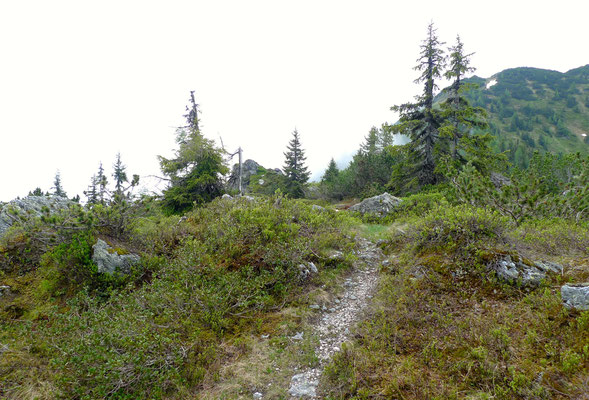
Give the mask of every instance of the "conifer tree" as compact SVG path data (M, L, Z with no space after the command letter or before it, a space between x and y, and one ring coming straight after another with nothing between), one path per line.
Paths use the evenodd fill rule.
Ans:
M42 196L44 195L42 191L38 186L34 191L30 192L32 191L29 192L28 196Z
M54 195L61 197L67 197L67 195L65 191L64 191L62 187L61 180L60 172L59 169L56 173L54 180L54 185L53 187L54 191Z
M89 186L87 191L84 191L84 195L86 196L88 205L94 205L98 203L98 193L97 182L98 182L96 174L94 174L91 179L91 182Z
M190 105L185 116L187 120L187 126L178 128L176 132L176 141L179 147L174 158L166 158L159 155L159 160L162 171L168 178L169 186L164 192L162 206L169 213L181 213L188 210L194 206L210 201L223 193L222 175L227 173L228 169L224 163L222 150L217 148L211 140L205 138L199 129L199 109L194 97L194 92L191 92Z
M286 158L284 167L284 171L286 180L286 193L295 198L299 198L304 196L304 187L308 180L310 175L305 164L306 158L301 145L298 131L295 129L293 132L293 137L287 146L287 150L284 154Z
M483 134L482 131L488 129L485 110L479 107L472 107L463 93L472 88L473 84L465 84L463 80L466 74L476 70L470 66L470 58L474 53L464 54L464 46L459 36L457 36L455 45L449 48L449 69L444 73L445 77L452 80L451 86L447 89L448 98L441 106L443 123L439 130L441 137L449 140L449 159L443 160L443 167L446 173L454 174L455 169L471 161L475 167L481 171L488 169L496 159L490 146L491 136L487 133ZM473 135L474 128L478 130L481 134Z
M104 205L106 201L108 180L104 172L103 166L101 161L99 167L96 177L96 182L98 193L97 199L99 203Z
M326 183L330 184L335 182L339 175L339 170L333 158L332 157L325 172L321 180L321 183Z
M414 69L422 73L414 82L424 84L423 93L416 97L416 103L408 103L391 107L392 111L396 111L400 113L399 124L388 127L392 132L406 134L412 139L408 146L410 154L410 162L408 175L417 181L420 186L437 183L440 177L436 172L436 145L439 140L440 115L433 107L434 93L437 88L436 80L441 77L445 61L444 52L441 47L444 43L439 41L432 21L428 26L427 38L422 42L420 54L417 65Z
M113 173L113 177L115 180L115 195L120 195L123 191L123 187L124 183L128 182L126 171L126 166L122 164L121 157L120 153L117 153L116 158L115 164L113 166L114 171Z

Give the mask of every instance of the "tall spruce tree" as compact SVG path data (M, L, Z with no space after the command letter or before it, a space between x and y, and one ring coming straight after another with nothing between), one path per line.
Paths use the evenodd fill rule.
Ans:
M304 197L304 188L309 178L310 174L305 164L306 158L301 145L298 131L295 129L293 132L293 137L287 146L287 150L284 154L286 158L284 168L286 183L285 192L294 198Z
M443 124L439 129L440 137L444 138L450 142L446 148L449 155L442 160L442 168L446 174L454 174L456 169L468 162L472 163L479 170L483 172L492 166L497 158L490 147L491 135L483 132L489 127L486 121L486 113L483 108L471 106L464 93L472 88L474 84L467 84L463 82L465 75L476 70L470 66L470 57L475 53L465 54L463 42L457 34L456 44L448 49L449 53L449 69L443 74L446 78L452 80L452 84L447 90L448 98L441 105Z
M115 195L121 195L123 191L124 184L128 182L126 171L126 166L122 162L120 153L117 153L115 162L113 166L114 171L112 175L115 181Z
M445 61L444 51L441 46L445 43L439 41L432 21L428 26L427 38L422 42L420 56L417 60L418 64L414 69L422 73L414 82L424 84L423 93L416 97L417 102L397 105L390 108L394 111L399 112L400 116L398 125L386 127L393 132L408 135L411 141L408 145L410 155L407 176L412 179L416 179L419 186L437 183L440 178L436 171L436 145L439 141L440 116L438 111L433 108L434 93L437 88L436 80L441 77Z

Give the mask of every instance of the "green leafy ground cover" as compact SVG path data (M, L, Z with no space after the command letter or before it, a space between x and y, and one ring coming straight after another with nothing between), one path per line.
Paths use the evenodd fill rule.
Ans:
M329 284L350 265L347 261L332 262L323 254L330 249L339 249L350 257L354 245L350 231L350 218L332 211L316 212L307 205L278 196L255 201L218 199L180 219L157 214L132 220L133 229L121 244L143 250L143 261L131 277L106 281L89 259L90 238L102 235L100 229L89 229L81 236L76 233L55 247L48 247L35 268L3 272L15 293L3 299L0 341L4 347L0 363L0 393L6 398L75 398L86 399L187 398L218 385L224 365L253 352L252 336L283 329L286 336L297 324L298 318L292 317L298 304L318 285ZM313 261L321 272L308 281L300 277L298 264ZM10 234L7 247L21 239ZM277 338L273 347L284 347Z
M531 219L517 227L508 217L481 207L441 205L423 213L430 195L421 196L425 202L419 202L419 195L409 203L420 203L415 212L400 213L388 224L367 227L370 233L386 240L384 246L393 263L383 269L379 292L369 317L356 329L354 341L343 349L326 370L323 380L325 399L539 399L580 398L589 392L589 312L567 311L560 302L560 285L566 282L583 282L589 278L589 227L588 223L561 219ZM557 261L566 267L563 276L553 276L536 290L525 290L500 282L486 268L487 257L498 252L515 252L530 259Z

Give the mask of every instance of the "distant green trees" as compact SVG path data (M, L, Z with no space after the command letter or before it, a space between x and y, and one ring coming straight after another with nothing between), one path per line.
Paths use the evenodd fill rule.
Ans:
M310 174L305 164L306 159L304 150L302 147L300 140L300 136L297 130L295 129L292 134L292 138L287 146L287 150L284 154L285 158L285 163L283 168L285 176L285 181L284 192L294 198L299 198L304 197L304 188L309 178Z
M320 189L324 197L340 201L345 196L365 197L382 193L386 188L395 164L395 158L392 151L393 137L389 132L381 128L372 127L358 150L347 167L342 170L338 170L334 160L331 160L320 182Z
M169 186L163 193L162 206L165 211L171 214L182 213L197 205L210 201L224 192L222 176L228 172L223 157L223 151L215 146L214 142L204 137L199 128L198 105L195 101L194 92L191 92L190 103L186 113L187 126L178 128L176 132L176 140L178 147L173 158L159 157L160 166L163 173L168 178Z

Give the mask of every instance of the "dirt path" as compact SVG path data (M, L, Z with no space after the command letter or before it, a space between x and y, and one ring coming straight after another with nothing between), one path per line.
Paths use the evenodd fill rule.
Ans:
M359 260L356 264L353 273L346 279L342 296L329 309L323 309L321 317L313 328L314 333L319 337L319 344L316 353L320 361L317 367L305 370L292 377L289 392L291 399L317 399L316 390L324 367L336 352L340 351L342 343L348 340L351 326L359 320L370 302L378 280L378 267L384 256L378 247L368 240L361 238L357 241L359 245L358 256Z

